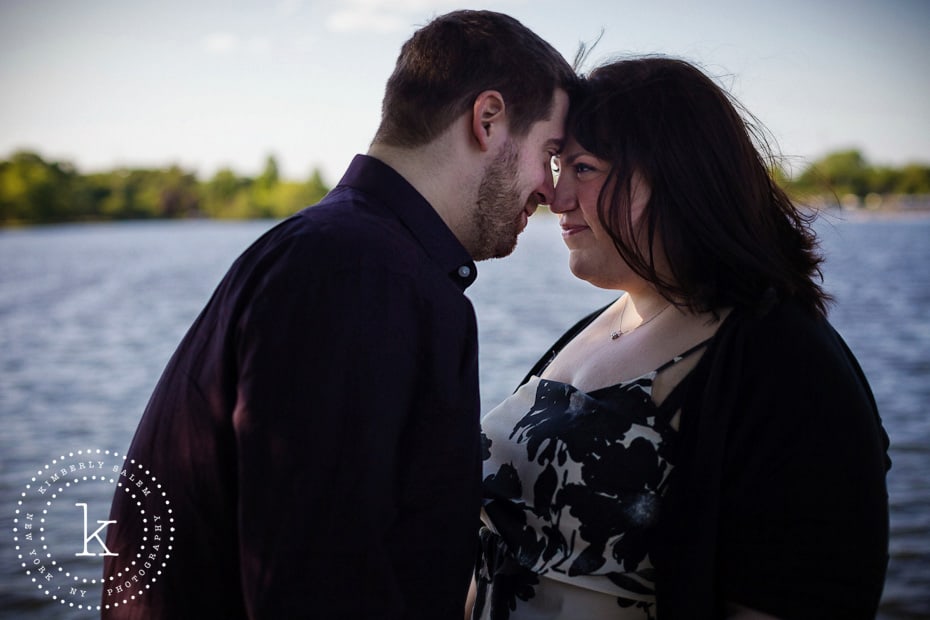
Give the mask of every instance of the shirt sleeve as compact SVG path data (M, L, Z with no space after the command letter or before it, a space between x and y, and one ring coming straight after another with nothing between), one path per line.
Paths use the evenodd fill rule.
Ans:
M739 396L729 423L721 491L718 551L723 598L784 618L872 618L879 602L887 560L888 528L887 495L885 484L887 438L882 429L869 387L852 355L826 321L781 319L763 322L757 331L746 335L742 373L733 377Z

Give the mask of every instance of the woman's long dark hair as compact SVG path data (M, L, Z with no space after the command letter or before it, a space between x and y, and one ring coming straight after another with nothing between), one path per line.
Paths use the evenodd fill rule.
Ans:
M599 199L598 212L602 225L610 233L622 258L642 277L653 283L665 298L698 313L730 307L759 308L773 291L781 298L793 298L810 311L824 315L829 298L819 285L821 260L810 216L799 210L772 178L770 166L774 159L756 120L705 74L687 61L664 57L647 57L613 62L594 69L573 101L567 128L583 148L612 165ZM629 207L636 172L649 184L651 195L639 225L634 230ZM668 272L660 273L653 258L657 239L668 262Z

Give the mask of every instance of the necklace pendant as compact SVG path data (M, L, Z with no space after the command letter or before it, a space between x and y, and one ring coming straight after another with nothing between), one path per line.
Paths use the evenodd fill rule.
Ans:
M617 331L614 331L610 332L610 339L612 340L616 340L621 336L621 332Z

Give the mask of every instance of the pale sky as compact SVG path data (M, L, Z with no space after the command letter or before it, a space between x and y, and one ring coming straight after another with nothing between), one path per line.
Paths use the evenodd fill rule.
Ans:
M664 53L696 61L717 77L770 129L782 153L802 165L836 149L859 148L872 164L930 163L930 3L926 0L639 0L565 1L491 0L480 5L446 0L158 0L0 0L0 160L25 147L48 159L72 161L82 173L124 166L165 166L176 163L205 179L225 165L246 176L258 174L267 155L274 153L285 176L302 180L316 166L333 185L355 153L365 152L378 124L383 87L403 41L430 17L456 8L486 8L512 14L572 60L579 41L594 41L603 28L604 35L588 64L619 54Z

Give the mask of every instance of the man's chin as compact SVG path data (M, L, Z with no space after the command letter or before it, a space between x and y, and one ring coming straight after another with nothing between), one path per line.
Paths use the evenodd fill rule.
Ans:
M517 248L519 231L506 244L502 243L497 249L492 258L503 258L512 254L515 250Z
M492 247L491 246L485 247L483 251L480 251L473 254L473 260L480 261L507 257L513 253L517 245L517 240L515 236L506 242L502 241Z

